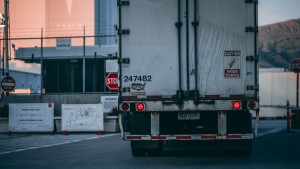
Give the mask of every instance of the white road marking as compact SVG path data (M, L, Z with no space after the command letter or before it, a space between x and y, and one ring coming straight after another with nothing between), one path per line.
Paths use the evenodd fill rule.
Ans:
M257 137L263 136L268 134L275 133L279 131L285 129L283 128L278 128L271 130L265 133L258 133L258 136Z
M7 154L15 152L19 152L29 150L41 148L50 147L60 145L72 143L86 140L90 140L94 139L107 137L112 136L119 135L119 133L117 134L103 135L101 136L86 138L78 140L76 140L60 143L53 144L49 145L45 145L37 147L31 147L26 149L22 149L11 151L0 153L0 155L5 154ZM268 134L275 133L279 131L285 129L283 128L277 128L272 130L271 130L265 133L259 133L257 137L260 137Z
M53 144L49 145L45 145L37 147L32 147L24 149L20 149L12 151L11 151L0 153L0 155L4 154L8 154L11 153L24 151L29 150L41 148L50 147L60 145L72 143L86 140L90 140L100 138L112 136L119 135L119 133L117 134L112 134L99 136L95 137L85 138L83 139L70 141L66 142Z

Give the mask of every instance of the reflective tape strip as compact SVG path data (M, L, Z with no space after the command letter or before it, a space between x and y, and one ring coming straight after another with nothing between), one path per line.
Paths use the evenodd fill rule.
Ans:
M175 135L177 136L171 135L152 136L148 135L129 135L125 136L125 140L218 140L235 139L252 139L254 138L253 134L244 134L226 135L222 136L214 134L208 135L210 134L200 135L194 134L196 135Z
M176 140L176 137L174 136L166 136L166 140Z
M201 136L201 139L217 139L217 136Z
M147 96L147 98L155 98L160 99L158 98L163 98L163 96Z
M176 136L176 140L191 140L192 139L191 136Z
M237 139L242 138L242 135L231 135L227 136L227 139Z
M151 140L166 140L167 139L166 136L151 136Z
M122 96L122 98L127 99L136 99L138 97L136 96Z
M140 136L127 136L126 138L129 140L139 140L143 138Z

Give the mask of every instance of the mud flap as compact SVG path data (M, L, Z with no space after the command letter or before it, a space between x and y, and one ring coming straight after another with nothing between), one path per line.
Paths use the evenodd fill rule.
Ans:
M250 140L222 140L221 143L221 149L225 154L229 155L233 155L237 153L240 155L250 155L252 151L252 139L248 139Z
M160 155L163 149L163 141L131 141L131 145L132 151L133 156L144 156L146 152L151 156L156 156Z
M131 141L131 148L135 148L148 149L155 148L159 148L159 142L161 141L149 141L145 140L147 141Z

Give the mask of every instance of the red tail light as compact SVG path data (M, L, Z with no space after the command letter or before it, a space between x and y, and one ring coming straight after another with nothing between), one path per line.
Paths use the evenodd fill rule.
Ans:
M240 103L239 102L235 102L233 105L234 109L239 109L240 107Z
M137 106L137 110L140 111L144 110L144 104L142 103L138 103Z
M255 109L256 105L256 103L254 102L248 102L248 109L251 109L249 110L254 109Z
M122 109L126 111L127 110L129 109L129 105L126 103L125 102L122 106Z

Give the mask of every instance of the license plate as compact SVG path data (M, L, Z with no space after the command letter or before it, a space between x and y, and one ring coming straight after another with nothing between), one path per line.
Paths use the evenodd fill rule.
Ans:
M178 119L181 120L199 120L200 118L200 113L178 113Z

